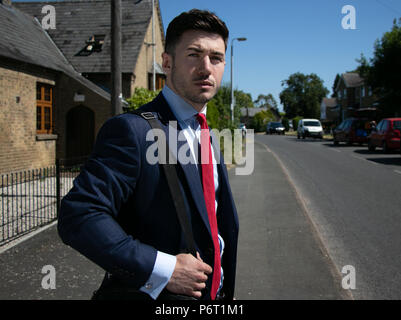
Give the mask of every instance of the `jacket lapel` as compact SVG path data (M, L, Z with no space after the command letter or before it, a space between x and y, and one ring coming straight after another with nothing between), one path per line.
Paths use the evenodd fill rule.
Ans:
M177 139L177 148L169 146L182 169L186 178L193 200L199 213L211 236L211 233L208 216L204 199L203 190L197 165L192 163L181 163L177 155L179 150L187 150L187 141L181 141ZM156 111L160 120L167 139L169 138L169 122L174 120L177 125L177 135L182 130L168 104L161 93L160 93L158 97L151 104L147 105L153 109L149 111ZM144 111L148 111L147 108L144 108Z

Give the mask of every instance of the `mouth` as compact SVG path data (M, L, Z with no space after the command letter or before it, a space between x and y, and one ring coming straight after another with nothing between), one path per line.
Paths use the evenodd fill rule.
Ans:
M202 88L209 88L214 87L214 82L209 80L203 80L199 81L199 80L194 82L196 86L198 86Z

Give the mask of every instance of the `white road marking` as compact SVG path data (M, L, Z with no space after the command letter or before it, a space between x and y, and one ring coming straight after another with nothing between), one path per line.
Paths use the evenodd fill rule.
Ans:
M399 174L401 174L401 171L397 170L395 170L393 171Z
M369 160L358 156L352 155L350 156L356 159L361 160L362 160L374 165L378 166L380 164L374 161Z
M367 160L363 158L358 156L352 155L350 156L353 157L353 158L366 161Z

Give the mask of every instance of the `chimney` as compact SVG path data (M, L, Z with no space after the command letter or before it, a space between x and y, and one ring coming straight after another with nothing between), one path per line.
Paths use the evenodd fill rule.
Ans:
M0 3L4 5L11 6L12 0L0 0Z

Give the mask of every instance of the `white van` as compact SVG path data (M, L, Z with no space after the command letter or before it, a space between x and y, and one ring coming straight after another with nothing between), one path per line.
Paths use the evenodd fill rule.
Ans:
M297 137L298 139L308 137L318 138L322 139L323 137L323 129L321 124L319 120L315 119L303 119L298 122Z

